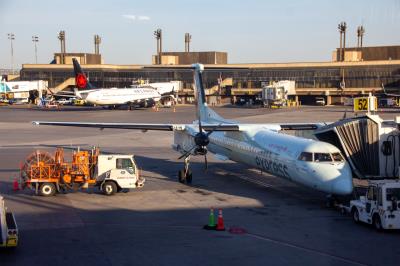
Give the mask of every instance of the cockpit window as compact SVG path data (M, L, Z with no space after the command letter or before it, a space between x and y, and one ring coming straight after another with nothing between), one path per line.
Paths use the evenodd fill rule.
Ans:
M313 154L308 152L302 152L299 157L299 160L304 161L313 161Z
M317 162L331 162L332 160L331 155L328 153L314 153L314 161Z
M332 157L335 162L340 162L344 161L344 160L341 154L339 153L334 153L333 152Z

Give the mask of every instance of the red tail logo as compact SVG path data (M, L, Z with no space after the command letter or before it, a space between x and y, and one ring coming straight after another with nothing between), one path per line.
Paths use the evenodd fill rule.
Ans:
M87 85L87 81L85 75L81 73L78 73L76 76L76 86L81 89L85 88Z

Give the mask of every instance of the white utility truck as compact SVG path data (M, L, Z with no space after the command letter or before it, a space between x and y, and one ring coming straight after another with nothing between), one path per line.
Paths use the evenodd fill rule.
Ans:
M343 211L350 211L354 221L357 223L362 222L372 224L377 230L388 229L400 229L400 180L377 180L375 181L370 181L365 196L361 196L356 200L350 200L350 207L341 206Z
M72 151L72 162L66 162L64 158L64 149L58 148L53 156L46 152L40 151L36 151L27 157L21 168L21 179L23 182L23 187L30 187L38 194L44 196L51 196L58 192L70 189L87 188L90 186L97 186L105 195L111 195L124 189L138 188L144 185L145 179L141 177L133 155L115 154L108 155L100 153L99 149L95 148L90 151Z

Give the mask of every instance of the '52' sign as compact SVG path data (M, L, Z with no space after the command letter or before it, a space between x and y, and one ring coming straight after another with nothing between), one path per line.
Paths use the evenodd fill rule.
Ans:
M376 110L376 97L361 97L359 98L355 98L354 101L354 111L368 111L368 110L372 111Z

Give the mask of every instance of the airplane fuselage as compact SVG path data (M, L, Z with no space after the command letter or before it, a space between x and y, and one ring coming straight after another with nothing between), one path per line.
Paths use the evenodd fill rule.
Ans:
M341 153L337 148L327 143L292 136L267 129L263 130L255 130L249 129L248 131L236 132L215 132L209 136L210 142L208 148L212 153L224 155L232 161L240 162L263 171L318 190L333 194L350 194L353 188L350 167L344 159L334 161L332 154L336 155ZM300 160L299 157L304 152L311 154L318 154L329 158L325 161L317 161L313 159L309 161Z
M149 88L111 88L109 89L98 89L85 93L84 91L80 92L81 96L86 102L97 105L119 105L139 102L145 100L151 99L155 101L160 101L161 96L156 90Z
M279 177L331 194L349 194L353 190L351 169L347 162L341 157L340 152L336 147L327 143L314 140L297 137L278 132L270 129L250 126L248 129L236 132L213 132L209 137L210 143L206 148L218 157L245 164L249 166ZM191 139L190 135L183 136L182 133L177 133L179 137L175 136L175 147L180 147L186 150L193 145ZM301 160L300 157L303 153L311 155L311 159L307 160ZM326 159L320 161L317 160L317 156L321 157ZM333 155L340 159L335 161Z

